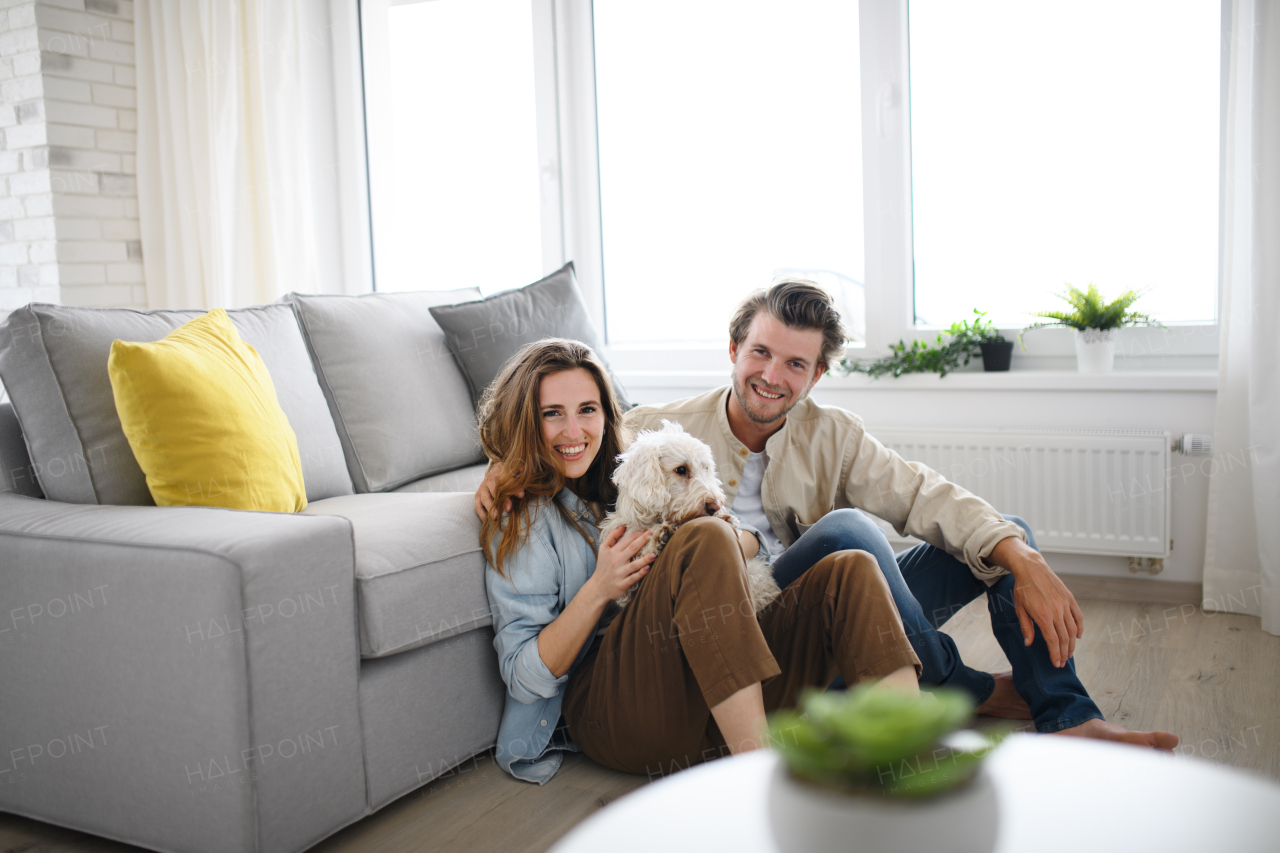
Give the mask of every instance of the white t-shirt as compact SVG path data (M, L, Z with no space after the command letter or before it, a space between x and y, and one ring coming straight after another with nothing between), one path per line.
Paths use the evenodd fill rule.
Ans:
M761 533L772 557L776 558L785 551L785 547L774 533L762 506L761 487L768 460L766 452L750 453L742 474L741 482L732 509L744 520L758 529Z

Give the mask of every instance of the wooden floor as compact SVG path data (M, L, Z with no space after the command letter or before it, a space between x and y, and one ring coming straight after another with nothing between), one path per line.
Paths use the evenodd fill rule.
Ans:
M1280 638L1261 632L1257 617L1206 613L1191 605L1147 604L1081 599L1087 631L1076 652L1078 673L1107 718L1134 729L1161 728L1183 738L1177 753L1227 764L1280 780ZM542 787L512 780L487 757L408 795L314 847L315 853L426 853L430 851L541 853L586 816L649 780L608 770L580 755L570 756L554 780ZM0 852L134 851L138 849L0 813ZM960 612L947 626L969 665L994 671L1008 666L992 635L982 600Z

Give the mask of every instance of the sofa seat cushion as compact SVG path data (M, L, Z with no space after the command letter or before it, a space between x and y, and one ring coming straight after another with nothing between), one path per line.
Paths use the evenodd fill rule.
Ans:
M196 310L93 309L34 303L13 311L0 327L0 376L12 402L40 485L49 499L71 504L151 505L155 502L122 428L108 375L108 360L113 341L155 342L204 312ZM338 437L292 305L275 304L226 311L242 340L258 351L271 376L280 405L296 435L308 501L352 493L353 489Z
M465 492L473 495L482 483L487 467L487 463L466 467L446 473L423 478L406 484L394 490L396 492Z
M444 334L428 309L480 297L476 287L456 290L369 294L350 296L287 294L284 299L297 307L317 373L339 435L356 492L385 492L416 480L480 462L484 458L478 444L476 418L465 380L446 344Z
M382 493L341 496L311 503L301 514L337 516L347 519L353 527L361 654L365 659L388 656L493 624L484 584L485 561L479 545L479 522L473 510L473 493Z

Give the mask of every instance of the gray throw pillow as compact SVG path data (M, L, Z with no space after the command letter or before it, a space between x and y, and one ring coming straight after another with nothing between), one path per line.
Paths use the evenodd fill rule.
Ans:
M297 307L314 363L344 450L351 478L358 493L389 491L407 483L485 461L478 443L476 417L466 385L429 308L480 296L476 287L456 290L369 294L350 296L288 294L283 298Z
M474 404L478 404L486 388L496 377L505 363L524 345L550 336L578 340L590 346L607 366L602 347L603 342L591 320L576 280L573 263L569 262L554 273L528 286L501 292L481 300L431 308L431 313L444 331L446 340L464 375ZM630 408L625 389L610 369L615 391L623 408Z
M165 310L93 309L34 303L14 311L0 328L0 374L19 421L40 486L49 499L68 503L151 506L154 502L119 421L107 368L112 341L150 342L160 340L177 327L205 313L199 310ZM241 338L257 350L271 375L282 410L296 434L308 502L353 493L338 436L317 379L292 305L275 304L227 311Z

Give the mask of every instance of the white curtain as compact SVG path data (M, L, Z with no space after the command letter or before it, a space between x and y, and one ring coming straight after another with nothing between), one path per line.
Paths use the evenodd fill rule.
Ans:
M1230 4L1230 51L1225 139L1225 188L1220 360L1213 461L1211 470L1204 578L1204 608L1260 615L1263 630L1280 635L1280 4L1266 0L1237 0Z
M150 308L227 308L274 301L285 292L358 292L367 288L367 226L359 188L347 185L363 172L363 150L354 150L350 101L359 79L351 59L357 0L138 0L135 7L139 116L138 163L139 207L148 297Z

